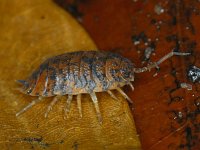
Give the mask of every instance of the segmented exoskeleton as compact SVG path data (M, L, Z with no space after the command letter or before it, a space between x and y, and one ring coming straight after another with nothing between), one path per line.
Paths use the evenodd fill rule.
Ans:
M131 103L132 103L131 99L125 94L121 88L125 85L130 85L131 88L134 89L132 84L130 83L134 81L134 73L139 73L144 72L156 67L161 63L170 57L174 55L189 55L189 53L172 52L166 55L157 62L151 64L146 67L140 68L135 68L132 62L126 58L114 53L99 51L77 51L79 52L74 52L62 54L48 59L41 64L32 74L27 80L17 80L24 85L20 91L26 94L39 97L39 98L33 101L15 115L17 116L24 112L35 104L40 101L45 97L54 97L47 109L45 116L46 117L53 106L58 100L58 96L64 95L68 95L66 108L65 109L65 115L67 115L70 110L70 106L72 99L73 95L77 95L77 102L79 113L82 118L81 101L81 95L85 93L89 93L94 104L97 114L99 122L102 123L102 119L98 104L98 100L95 93L98 92L106 92L115 99L118 98L110 91L115 89L121 93L123 97L127 99Z

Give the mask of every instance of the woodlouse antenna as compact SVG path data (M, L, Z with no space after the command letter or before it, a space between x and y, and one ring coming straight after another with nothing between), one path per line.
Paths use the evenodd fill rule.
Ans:
M166 60L173 56L186 56L191 54L192 53L187 53L175 52L173 51L169 53L162 57L159 61L152 63L145 67L139 68L135 68L132 70L136 73L140 73L144 72L149 71L153 68L155 68L159 69L159 65Z

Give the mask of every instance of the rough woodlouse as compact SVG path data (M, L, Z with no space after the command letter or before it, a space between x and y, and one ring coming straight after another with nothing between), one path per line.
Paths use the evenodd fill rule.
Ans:
M118 98L110 91L116 89L126 99L131 103L132 103L131 99L125 94L121 88L125 85L130 85L131 88L134 89L133 85L130 83L134 81L134 73L139 73L147 71L153 68L158 68L158 65L167 59L175 55L189 55L190 53L171 52L166 55L156 62L150 64L146 67L139 68L135 68L132 62L126 58L114 53L98 51L77 51L79 52L74 52L62 54L48 59L41 64L32 74L27 80L18 80L23 86L20 92L33 96L39 97L38 99L34 100L15 115L17 116L24 112L30 108L38 102L42 100L43 97L54 97L52 101L47 108L45 115L46 118L53 106L58 100L58 96L68 94L67 103L65 110L65 117L70 110L70 106L72 99L73 95L77 95L77 104L80 115L82 118L81 103L81 94L86 93L90 94L90 95L95 107L99 122L102 123L102 119L98 104L98 101L95 93L105 91L109 94L115 99Z

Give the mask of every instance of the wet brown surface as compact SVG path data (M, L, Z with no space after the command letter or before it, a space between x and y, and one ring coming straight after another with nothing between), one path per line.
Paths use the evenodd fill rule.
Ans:
M139 134L143 149L151 150L160 149L184 149L195 150L200 147L200 107L199 94L200 83L193 84L187 78L186 72L190 64L200 67L199 56L200 52L199 39L200 32L199 28L200 24L200 2L197 0L177 0L173 1L169 0L165 1L149 0L145 1L135 0L119 0L115 1L99 0L62 0L57 0L60 4L71 12L78 19L94 40L99 49L111 51L119 53L133 61L137 66L141 66L142 62L149 59L144 57L144 49L152 50L156 53L150 57L150 61L155 61L169 52L173 49L183 51L190 51L194 53L189 57L175 57L165 62L160 66L161 70L157 76L153 78L154 71L136 75L136 79L134 83L135 89L133 93L129 88L125 88L130 97L133 99L135 106L132 112L136 123L137 130ZM179 84L184 82L189 83L193 85L193 90L181 89Z

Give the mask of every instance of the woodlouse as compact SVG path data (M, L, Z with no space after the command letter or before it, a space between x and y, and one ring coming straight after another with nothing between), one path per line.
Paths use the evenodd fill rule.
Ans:
M92 100L94 104L99 122L102 123L102 119L98 104L98 102L95 92L101 92L106 91L112 98L117 99L117 97L110 91L116 89L126 99L131 103L132 103L131 99L125 94L121 88L125 85L130 85L131 88L134 89L133 85L130 83L134 81L134 73L139 73L147 71L153 68L157 68L159 64L166 60L174 55L189 55L190 53L171 52L166 55L156 62L150 64L146 67L139 68L135 68L132 62L126 58L114 53L98 51L77 51L79 52L74 52L62 54L48 59L41 64L32 74L27 80L18 80L23 86L20 92L33 96L39 97L38 99L34 100L15 115L17 116L24 112L30 108L38 102L42 100L43 97L54 97L52 101L47 108L45 115L46 118L53 106L58 100L58 96L64 95L68 95L66 108L65 109L65 117L70 110L70 106L72 99L73 95L77 95L77 104L80 115L82 118L81 101L81 94L86 93L90 94Z

